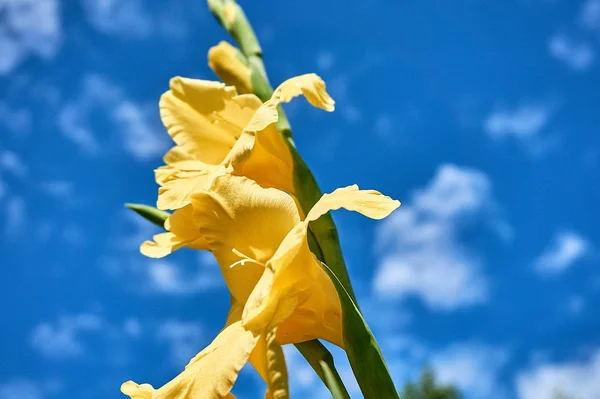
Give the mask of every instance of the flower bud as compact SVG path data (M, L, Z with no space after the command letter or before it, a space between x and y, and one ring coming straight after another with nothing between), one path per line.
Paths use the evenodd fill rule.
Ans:
M209 66L223 82L236 87L239 93L244 94L252 93L251 72L244 57L240 51L227 42L223 41L211 48L208 53L208 60Z

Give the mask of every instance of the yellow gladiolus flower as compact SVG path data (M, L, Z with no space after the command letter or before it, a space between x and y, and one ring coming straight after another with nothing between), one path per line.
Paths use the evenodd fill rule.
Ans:
M219 83L181 78L174 78L171 82L171 90L163 95L160 102L161 116L169 133L177 144L163 158L167 165L156 169L156 180L160 187L157 205L159 209L176 209L165 225L168 232L154 236L154 242L148 240L141 246L142 253L150 257L160 258L183 246L206 250L205 243L198 236L197 228L188 216L190 210L189 205L192 194L199 190L208 188L213 177L227 170L233 174L247 176L264 187L273 187L293 194L293 162L288 148L273 124L278 120L277 105L286 102L303 93L309 102L315 106L332 112L334 103L325 90L325 84L316 74L306 74L287 80L275 90L271 99L263 104L253 95L236 95L235 89Z
M325 90L325 85L321 78L314 74L306 74L287 80L275 90L271 99L264 104L253 94L238 95L235 88L222 83L177 77L170 81L170 90L161 97L160 104L161 118L168 132L177 145L164 156L165 166L156 169L156 181L160 186L157 207L161 209L179 209L188 204L192 193L208 186L214 170L223 167L229 168L234 174L247 176L265 187L273 187L293 193L293 163L289 149L273 124L277 121L277 105L303 93L312 105L332 112L334 103Z
M356 185L336 190L322 197L302 221L293 197L286 193L272 188L263 188L250 179L226 173L214 178L209 190L201 190L192 196L193 218L200 234L218 261L233 299L226 326L212 344L195 357L181 374L156 392L150 385L127 382L122 387L122 391L134 399L152 398L159 399L227 398L241 368L245 362L250 361L268 384L268 397L287 398L287 375L280 345L321 338L343 347L341 324L341 305L334 286L317 259L310 251L307 240L308 224L331 210L342 208L358 212L373 219L383 219L399 206L399 202L372 190L359 190Z

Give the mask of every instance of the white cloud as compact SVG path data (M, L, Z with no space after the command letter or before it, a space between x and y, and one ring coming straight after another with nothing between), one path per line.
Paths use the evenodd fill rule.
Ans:
M0 153L0 170L6 170L15 176L19 178L24 178L27 174L27 168L20 158L17 154L11 151L4 151Z
M44 59L49 59L54 57L58 49L61 38L60 16L58 0L0 0L0 55L0 75L8 75L30 54L36 55Z
M188 363L195 355L203 349L203 328L198 322L185 322L174 320L169 320L162 323L158 328L156 338L160 341L168 343L171 360L175 366L182 367Z
M49 394L53 394L60 388L60 384L55 381L49 381L39 382L30 380L30 379L19 378L10 380L9 381L0 383L0 399L45 399Z
M155 107L149 107L136 103L125 96L119 87L105 77L98 75L88 75L84 80L80 93L76 100L65 105L60 112L58 119L60 129L63 135L83 151L89 155L97 156L107 152L105 147L109 146L111 151L115 148L123 148L136 159L142 161L161 155L166 151L169 141L168 137L161 129L157 119L158 111ZM103 135L96 135L95 130L101 130ZM97 137L105 137L101 142Z
M181 265L177 265L165 260L156 260L147 265L148 269L148 279L151 291L174 295L189 295L204 292L223 284L219 267L210 252L201 252L199 255L199 265L196 270L188 271L184 270Z
M401 208L381 223L377 232L378 244L383 251L380 264L372 284L378 296L384 299L398 299L413 295L422 299L426 304L435 309L448 310L483 302L488 298L488 283L480 271L480 260L463 243L460 237L464 230L495 219L491 185L486 175L479 171L450 165L443 165L426 188L415 193L411 202L403 204Z
M152 28L150 16L144 6L144 2L140 0L131 0L127 1L117 0L84 0L83 5L88 21L93 27L106 34L122 36L128 38L145 38L150 35Z
M516 387L520 399L540 399L553 398L564 395L561 397L577 399L596 399L600 397L600 350L596 350L588 360L578 362L574 361L561 363L545 363L537 365L528 370L521 372L516 379Z
M383 137L387 137L391 133L394 126L394 120L391 115L384 113L379 115L378 115L375 121L375 131L379 136Z
M332 68L335 63L335 58L333 54L329 51L321 51L317 54L316 58L316 62L317 66L318 69L324 72L328 71Z
M510 136L520 139L526 139L531 138L537 135L545 128L549 121L552 109L548 104L538 103L522 103L517 106L512 108L504 107L497 107L487 118L484 123L484 129L491 137L498 138L504 138Z
M147 0L83 0L83 8L87 19L91 26L100 32L127 40L134 40L147 39L157 35L160 36L181 38L189 32L189 24L192 19L199 20L193 4L181 2L170 2L157 4Z
M134 157L141 160L147 159L164 153L167 145L166 134L160 131L150 122L149 111L143 109L139 106L129 101L123 101L115 107L112 116L117 125L123 129L124 134L123 138L125 146Z
M152 259L142 256L139 252L139 247L142 242L149 239L161 229L130 211L126 209L124 215L119 219L124 231L113 233L115 237L114 246L110 252L116 257L103 259L103 266L107 273L111 274L120 281L138 281L135 285L128 284L129 288L133 289L141 295L152 295L156 294L185 296L186 295L194 295L216 289L224 289L225 285L218 265L212 253L205 251L194 251L196 259L192 261L174 262L173 257L185 256L185 249L176 253L165 259Z
M600 30L600 0L587 0L584 4L581 10L580 19L581 24L587 29L595 31Z
M6 194L7 190L6 188L6 184L4 182L1 177L2 177L0 174L0 200L2 200Z
M58 117L58 121L61 133L81 150L90 155L98 155L100 151L100 146L90 128L86 123L83 116L79 113L85 108L76 104L68 104L63 108Z
M582 296L576 295L568 299L566 303L566 311L572 315L578 315L584 310L586 303L585 299Z
M498 140L503 140L509 138L516 140L518 144L523 146L532 156L541 156L557 146L558 139L547 134L548 125L554 113L557 103L552 101L523 101L513 106L497 105L491 113L485 119L483 123L484 131L492 138Z
M22 197L14 196L7 200L5 206L4 204L6 214L5 231L8 236L16 237L22 234L26 230L27 217L27 213L25 201Z
M73 181L63 180L51 180L41 184L41 188L43 192L50 196L63 201L73 201L76 194L75 191L75 185Z
M431 364L435 371L437 377L442 384L454 384L471 399L494 399L502 397L502 391L498 379L499 373L508 359L508 353L502 349L486 345L470 344L456 344L434 354L431 358Z
M81 339L82 334L91 332L95 332L101 329L104 323L99 317L93 314L77 314L79 315L63 316L53 323L49 322L43 322L35 327L30 337L30 344L43 355L50 358L60 358L77 357L83 354L85 349Z
M548 44L549 51L552 56L562 62L573 70L580 72L586 71L593 64L595 57L595 52L593 48L588 42L571 38L566 35L561 33L562 34L557 34L551 38Z
M144 329L142 325L138 319L134 318L130 318L126 320L125 321L123 325L123 330L126 335L132 338L136 338L140 337L143 333Z
M590 251L590 245L588 241L576 232L570 231L559 231L553 238L550 244L538 258L535 262L534 266L537 271L543 274L556 274L564 271L581 259Z

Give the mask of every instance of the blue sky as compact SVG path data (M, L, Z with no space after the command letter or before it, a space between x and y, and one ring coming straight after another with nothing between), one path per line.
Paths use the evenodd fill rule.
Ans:
M355 182L364 188L374 188L402 201L402 208L380 223L340 211L334 215L359 301L381 345L398 385L418 375L424 363L434 366L441 380L457 384L469 399L549 399L558 391L573 399L600 398L600 318L599 228L600 98L600 1L532 0L444 1L292 1L242 1L262 43L270 78L275 84L300 73L315 72L323 77L337 106L333 114L320 112L299 99L287 107L299 149L326 192ZM227 38L200 0L5 0L0 2L0 300L4 303L0 345L0 399L118 398L120 384L128 379L162 386L217 334L227 313L228 295L211 255L185 249L163 260L144 259L137 246L158 230L124 210L123 202L155 203L157 190L152 173L171 144L158 116L157 101L173 75L215 79L206 65L207 48ZM295 397L327 397L324 389L292 346L286 350ZM249 368L244 370L234 391L244 398L262 397L263 385ZM342 353L335 351L338 365L356 397L360 397Z

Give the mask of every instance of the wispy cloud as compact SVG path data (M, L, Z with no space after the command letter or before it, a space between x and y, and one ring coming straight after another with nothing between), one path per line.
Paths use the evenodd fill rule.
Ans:
M474 343L461 343L446 348L432 356L430 361L440 382L455 385L471 399L495 399L504 397L503 390L499 382L499 374L508 359L508 351L502 348Z
M381 346L397 386L402 387L407 380L415 381L419 378L425 365L433 368L437 380L444 384L450 384L457 387L465 399L501 399L508 398L507 389L501 379L502 374L506 371L511 354L509 349L503 346L477 340L457 341L447 345L434 347L416 337L397 332L388 332L382 335L380 330L379 334Z
M44 399L60 390L60 383L57 381L35 381L30 379L20 378L16 378L5 382L0 382L0 399Z
M157 112L154 108L137 103L128 98L119 87L103 76L91 74L85 77L78 97L72 102L65 104L61 111L58 118L59 127L63 135L86 154L96 156L116 150L124 149L136 159L142 161L161 155L166 151L169 141L168 137L162 130L156 116ZM96 134L97 129L102 130L102 135ZM103 137L102 141L97 137Z
M600 0L587 0L583 5L581 9L580 16L580 22L583 27L589 30L594 31L600 31Z
M533 137L541 133L548 123L551 115L552 107L546 104L540 103L532 103L524 102L515 107L497 106L495 110L484 120L484 128L486 133L495 138L503 138L511 136L520 139L524 139Z
M9 237L16 238L23 234L27 227L26 225L27 221L27 213L26 204L24 198L19 196L11 196L6 202L4 206L5 218L5 234Z
M494 219L493 212L494 204L489 179L482 172L453 165L443 165L426 188L415 193L412 200L406 203L397 211L383 222L377 232L378 244L382 251L380 264L373 282L374 289L379 298L398 299L412 295L419 297L429 306L436 309L449 310L486 301L488 293L488 283L480 271L481 260L468 249L460 238L465 229L472 229L484 222L489 222Z
M200 264L197 270L188 271L182 270L182 267L165 260L160 260L150 261L148 266L149 270L148 274L149 288L154 292L175 295L189 295L204 292L218 286L222 283L222 279L220 275L219 267L213 259L211 253L207 252L200 255Z
M61 317L55 322L43 322L36 326L30 336L30 342L33 348L40 352L43 355L50 358L64 358L77 357L83 354L85 349L82 340L82 335L92 332L96 332L103 328L104 322L98 316L93 314L84 313L82 314L65 316Z
M202 344L204 341L203 329L200 323L187 321L173 320L168 320L163 322L157 327L156 338L159 342L165 342L168 346L172 363L179 368L184 366L199 352L203 349Z
M581 361L569 361L561 363L544 363L536 365L518 374L516 380L516 387L520 399L558 398L559 397L569 398L592 399L600 397L600 353L600 349L596 349L588 359Z
M195 3L182 1L177 2L157 3L146 0L130 0L126 1L114 0L83 0L83 7L86 18L92 27L105 34L118 37L124 40L136 40L147 39L157 36L180 38L187 35L192 15L196 22L200 16L196 12Z
M484 130L488 136L496 140L503 140L511 138L521 145L530 153L538 156L544 154L556 145L556 138L552 137L547 134L548 126L554 114L556 107L556 102L550 101L525 101L525 100L513 106L509 106L502 104L498 104L494 108L483 121L483 126Z
M590 243L583 237L579 234L573 231L562 230L556 233L549 245L537 259L534 264L535 269L542 274L556 274L566 270L580 260L590 251L591 247Z
M584 40L578 40L569 36L564 33L560 33L553 36L548 43L548 48L551 55L558 60L564 63L565 65L578 72L582 72L588 70L592 65L595 59L595 51L591 44Z
M9 172L16 177L21 178L26 177L28 171L27 167L18 155L14 152L8 150L0 152L0 172L4 170Z
M146 258L139 253L139 245L157 233L158 228L132 212L127 211L120 220L120 232L115 234L115 240L110 252L115 256L102 260L103 266L107 273L122 281L135 281L139 282L130 288L142 295L166 295L183 296L194 295L216 289L224 289L225 285L218 265L212 253L205 251L194 251L197 260L193 262L181 262L173 263L172 258L156 259ZM185 249L173 255L173 257L184 256Z
M47 59L54 57L60 44L62 33L61 33L59 5L58 0L22 0L18 1L0 1L0 55L0 76L10 74L25 59L31 54Z

